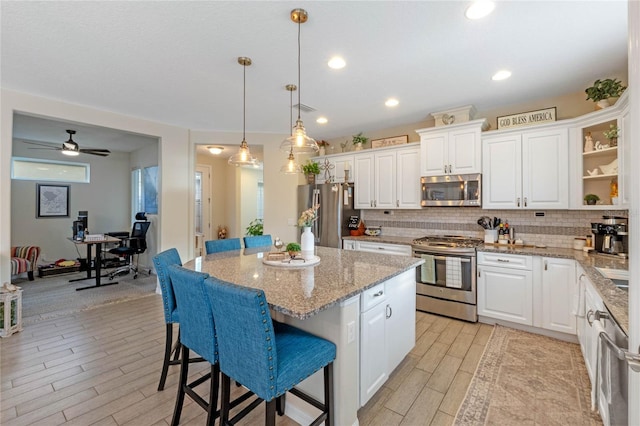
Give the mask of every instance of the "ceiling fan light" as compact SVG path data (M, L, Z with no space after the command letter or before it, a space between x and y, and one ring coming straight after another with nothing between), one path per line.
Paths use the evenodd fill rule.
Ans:
M493 1L485 0L476 0L466 9L465 14L466 17L471 20L474 20L483 18L490 14L495 8L495 4Z
M79 155L79 151L67 150L66 149L61 151L62 153L63 154L69 156L77 156Z

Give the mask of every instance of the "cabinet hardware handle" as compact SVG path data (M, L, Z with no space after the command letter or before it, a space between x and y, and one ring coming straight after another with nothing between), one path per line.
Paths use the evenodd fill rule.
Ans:
M544 269L545 271L548 270L548 264L546 260L544 263Z
M452 173L452 167L453 166L449 165L449 173Z
M377 200L374 200L374 207L377 207Z
M370 200L370 207L373 207L373 200Z
M594 313L592 309L591 309L587 311L586 316L587 320L589 325L592 326L593 322L593 318L592 317Z
M478 277L481 277L481 272L482 271L478 270Z
M378 297L383 295L384 294L383 290L382 290L378 291L379 292L373 294L373 297Z
M399 200L396 200L396 207L399 207Z
M383 247L378 247L378 250L385 250L385 248Z
M387 319L391 318L392 314L392 309L390 305L387 305L386 308L387 313L386 317Z
M498 258L497 261L499 262L508 263L511 261L508 259L504 259Z
M444 172L446 175L447 171L447 166L445 163L444 168Z
M517 207L520 207L520 197L518 197L517 200Z
M524 197L524 207L527 207L527 197Z

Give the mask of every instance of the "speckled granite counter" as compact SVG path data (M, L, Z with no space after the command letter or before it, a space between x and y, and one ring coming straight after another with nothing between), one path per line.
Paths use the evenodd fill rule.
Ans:
M477 251L514 254L574 259L579 263L601 297L606 306L624 331L628 334L629 330L628 301L628 293L616 287L611 280L602 276L595 267L628 270L628 260L613 256L598 254L592 252L588 254L581 250L576 250L550 247L544 248L538 248L486 245Z
M263 289L271 309L299 319L306 319L373 286L389 279L423 263L423 259L353 251L348 251L323 247L316 247L316 253L321 259L320 263L307 267L289 267L269 266L262 263L262 250L269 251L269 247L239 250L208 255L186 263L185 267L208 273L213 276L222 280L244 286Z

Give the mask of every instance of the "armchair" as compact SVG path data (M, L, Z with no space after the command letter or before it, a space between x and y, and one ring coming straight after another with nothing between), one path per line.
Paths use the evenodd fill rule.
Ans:
M40 252L40 247L36 246L16 246L11 248L11 276L27 272L29 281L34 281L34 271L37 266L37 262Z

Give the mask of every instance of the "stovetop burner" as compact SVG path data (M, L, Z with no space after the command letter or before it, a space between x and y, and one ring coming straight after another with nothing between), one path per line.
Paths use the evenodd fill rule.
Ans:
M483 244L483 240L475 238L460 236L444 235L446 236L427 236L413 240L413 245L416 246L445 248L475 248Z

